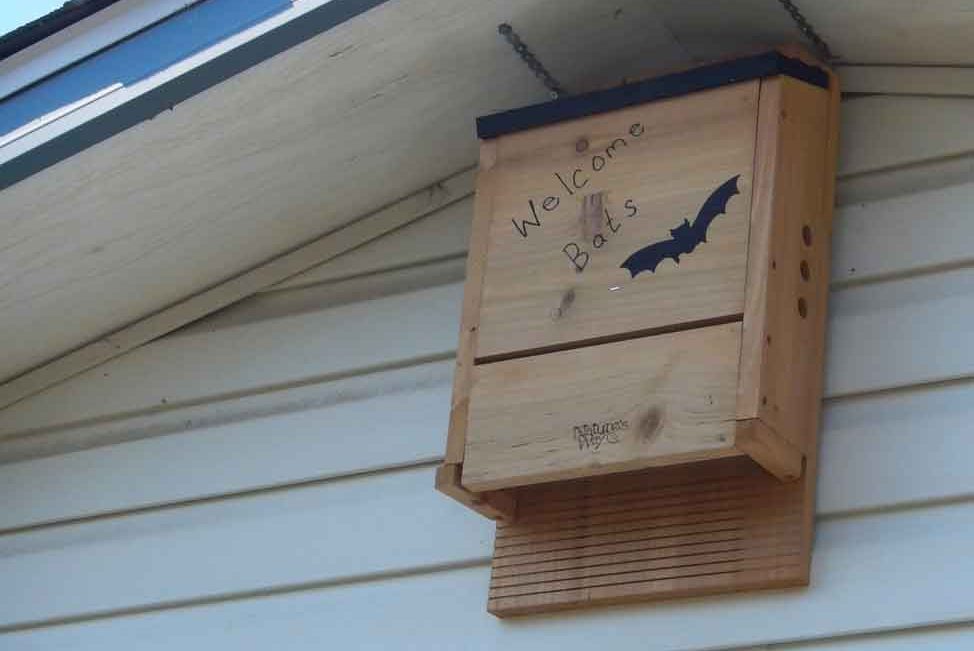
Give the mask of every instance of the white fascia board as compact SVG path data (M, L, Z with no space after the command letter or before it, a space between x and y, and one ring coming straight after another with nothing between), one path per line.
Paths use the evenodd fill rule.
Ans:
M242 71L254 63L257 58L264 60L315 35L342 23L387 0L295 0L291 6L142 80L108 93L24 134L0 148L0 190L46 167L164 110L158 106L160 92L173 104L183 101L203 89ZM99 126L84 134L86 125L109 112L114 112L112 124L123 124L120 128ZM193 90L178 88L168 98L168 90L180 85L171 82L180 82L205 69L206 73L184 85L193 86ZM257 49L239 55L240 62L227 61L262 37L266 37ZM54 141L63 136L79 135L76 142ZM116 111L125 109L133 105L132 114L120 118ZM306 17L306 21L289 30L289 24ZM160 91L149 101L146 97L154 91ZM277 34L270 33L281 28L286 28ZM154 114L143 114L154 109ZM140 98L147 101L136 103Z

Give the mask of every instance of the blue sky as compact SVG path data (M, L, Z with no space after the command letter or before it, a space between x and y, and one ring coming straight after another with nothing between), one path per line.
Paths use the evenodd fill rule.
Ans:
M0 34L5 34L28 22L40 17L61 6L65 0L0 0Z

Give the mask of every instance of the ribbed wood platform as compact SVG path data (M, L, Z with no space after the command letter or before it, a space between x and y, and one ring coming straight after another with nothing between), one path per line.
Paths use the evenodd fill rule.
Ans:
M814 482L781 483L745 457L698 465L646 470L636 473L530 487L519 492L517 522L498 525L487 610L501 617L598 604L717 593L745 589L807 585L810 552L805 519L811 516L811 501L804 497Z

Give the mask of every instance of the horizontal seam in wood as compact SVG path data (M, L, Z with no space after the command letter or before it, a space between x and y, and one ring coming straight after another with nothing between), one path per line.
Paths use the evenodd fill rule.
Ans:
M506 353L502 353L475 358L474 363L480 365L573 350L608 343L615 343L648 337L681 332L742 322L743 313L736 313L719 317L675 324L660 327L629 331L622 333L578 340L549 346L539 347Z
M388 267L383 267L344 276L338 276L321 280L281 287L273 286L256 293L257 300L264 296L278 295L293 292L305 291L312 288L320 288L333 285L407 271L422 269L449 262L455 262L465 260L467 256L466 250L464 252L431 257ZM166 336L176 337L180 336L178 330ZM371 298L361 300L373 300ZM461 278L455 282L460 282Z
M528 597L534 595L556 595L560 593L611 587L623 585L649 584L659 581L664 581L668 582L678 580L738 573L747 570L733 569L705 571L672 577L668 577L612 581L595 585L580 585L576 587L551 589L543 589L543 582L527 585L537 585L540 589L536 592L521 593L514 595L489 595L490 600ZM794 564L773 564L773 569L786 569L800 566L800 554L797 552L783 556L773 553L766 556L743 560L797 559ZM710 563L705 563L695 566L685 566L689 568L740 562L741 561L731 561L717 561ZM631 574L631 572L620 572L603 576L616 576L623 577ZM674 566L673 568L660 568L659 572L679 568ZM573 580L571 579L560 579L555 581ZM600 575L592 578L599 578Z

